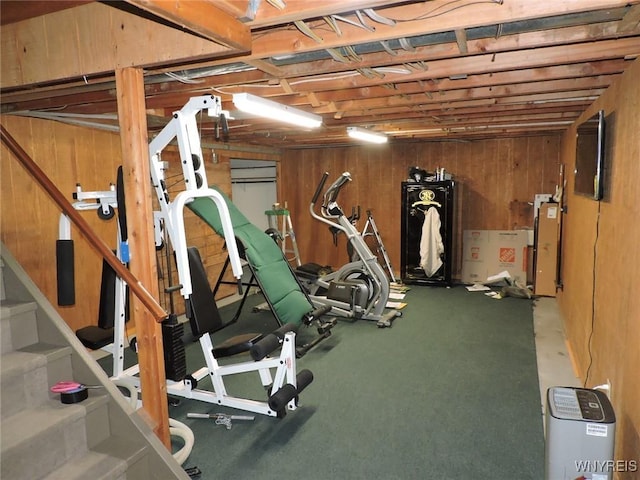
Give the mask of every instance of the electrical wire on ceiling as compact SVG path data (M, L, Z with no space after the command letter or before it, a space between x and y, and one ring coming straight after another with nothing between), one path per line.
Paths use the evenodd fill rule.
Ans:
M228 94L236 92L240 89L245 90L253 88L258 89L264 89L269 88L280 89L281 85L277 84L259 83L249 83L247 84L241 84L225 87L217 87L209 86L210 90L220 94ZM288 82L290 86L298 85L308 83L320 82L337 80L362 75L356 71L348 71L340 74L335 74L328 76L308 78ZM394 74L399 74L403 75L412 73L410 69L396 66L397 67L380 67L371 69L381 74L389 73Z
M349 19L349 18L338 15L331 15L332 18L359 28L362 28L371 32L372 32L376 31L370 27L368 27L361 22L356 21ZM358 15L359 21L361 17Z
M389 26L395 26L395 21L379 14L374 10L370 8L366 8L362 10L368 17L375 21L379 23L388 25Z
M356 10L356 16L358 19L363 28L370 32L375 32L375 28L368 25L365 20L364 16L360 10Z
M364 29L372 33L377 30L366 23L365 16L378 23L390 26L395 26L397 22L409 22L434 18L441 16L466 7L481 4L495 4L502 5L504 0L477 0L469 2L468 0L452 0L443 5L437 7L426 13L413 18L405 19L391 18L380 14L373 9L356 10L350 13L355 15L357 20L336 14L322 17L324 24L330 28L324 28L320 25L311 26L303 20L298 20L293 22L294 27L288 26L281 30L288 30L295 29L312 39L318 43L323 43L323 38L316 33L317 30L332 32L341 37L342 33L336 21L339 21L360 28ZM467 1L467 3L460 5L453 5L461 1ZM444 11L438 12L438 10L445 8ZM264 35L266 35L273 32L265 32Z
M179 75L172 72L165 72L165 75L181 83L188 84L199 84L204 83L204 80L196 80L188 78L184 76Z
M505 0L478 0L474 1L458 0L453 0L443 5L441 5L424 14L411 18L406 19L394 18L389 19L399 22L410 22L435 18L448 14L452 12L466 7L483 4L493 4L502 5ZM453 5L462 1L466 1L466 4L453 6ZM445 8L445 11L438 12L438 10L442 9Z
M387 53L393 56L397 56L398 53L390 47L389 42L385 40L381 40L379 43Z
M282 88L280 84L257 83L250 83L246 84L241 84L225 87L210 87L211 90L221 94L228 94L236 92L240 89L245 90L253 88L260 89L272 88L276 89L280 89ZM333 75L329 77L315 78L311 78L288 82L290 86L307 83L336 80L360 75L356 72L350 71L339 75Z
M342 37L342 32L337 23L335 19L331 16L322 16L323 20L327 23L338 37Z
M390 26L394 26L398 23L403 23L436 18L466 7L484 4L491 4L502 5L505 0L451 0L450 2L439 6L421 15L411 18L407 18L403 19L384 16L372 9L363 9L364 14L373 21ZM332 32L341 37L342 33L335 20L375 33L375 28L367 24L364 18L362 11L357 10L351 13L358 19L354 20L345 16L336 14L324 17L323 20L330 28L324 28L320 25L310 26L307 22L300 20L292 23L296 26L290 25L281 29L276 30L288 30L296 29L305 35L313 39L318 43L322 43L323 39L314 32L319 31L323 31ZM460 2L466 2L461 5L454 5ZM275 30L263 34L267 35L274 32Z
M324 50L334 59L332 60L334 60L340 63L350 63L350 59L345 56L338 50L333 48L328 48Z
M303 79L295 81L290 81L288 85L297 85L307 83L319 82L326 81L337 80L350 77L360 75L356 72L352 71L343 72L339 75L332 74L334 75L328 76L318 77Z
M182 83L189 84L195 84L204 83L204 80L197 81L201 78L227 74L232 73L238 73L257 70L257 68L244 63L234 63L236 64L222 66L184 71L182 73L170 72L164 72L163 76L167 76ZM154 83L154 77L150 79L147 79L147 83Z

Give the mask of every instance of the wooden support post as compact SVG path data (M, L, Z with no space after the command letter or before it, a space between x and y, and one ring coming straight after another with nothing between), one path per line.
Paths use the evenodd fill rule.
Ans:
M115 71L119 123L122 152L129 248L131 253L130 264L131 272L158 297L158 286L153 229L153 214L148 147L148 140L143 76L142 69L127 67ZM161 327L137 299L132 298L131 307L131 315L136 329L143 411L153 430L167 448L171 450L168 420L168 407Z

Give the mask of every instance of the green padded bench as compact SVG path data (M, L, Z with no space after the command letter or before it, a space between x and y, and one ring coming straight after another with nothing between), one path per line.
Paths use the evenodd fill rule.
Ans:
M314 311L314 306L302 290L277 244L270 236L259 229L248 220L235 206L228 197L215 186L210 186L222 195L228 207L233 226L235 236L242 244L245 250L246 260L249 264L264 294L281 324L293 323L300 324L305 316ZM222 223L214 202L208 198L197 198L186 206L214 230L218 235L223 235Z

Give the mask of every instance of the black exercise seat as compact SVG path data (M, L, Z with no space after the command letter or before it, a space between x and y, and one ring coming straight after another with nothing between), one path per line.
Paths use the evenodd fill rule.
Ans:
M112 343L113 341L113 328L102 328L98 326L92 325L81 328L76 331L76 335L83 345L87 348L93 350L98 350Z
M103 257L98 318L98 324L84 327L77 330L76 335L84 346L92 350L97 350L113 343L114 335L114 329L116 325L116 284L117 276L113 267ZM119 166L117 172L116 190L118 209L118 221L123 242L127 238L126 209L125 208L123 167ZM125 324L129 319L129 288L125 287L125 298L121 300L125 302L124 319ZM113 254L117 256L117 251L113 249Z
M199 252L196 247L188 247L187 251L190 270L191 274L192 292L187 302L187 310L186 314L189 319L192 332L194 337L199 338L204 334L212 334L225 328L233 322L223 323ZM216 359L250 351L248 350L264 336L260 333L246 333L231 338L214 346L212 353Z
M116 273L107 261L103 258L99 305L98 318L98 325L91 325L80 328L76 331L76 335L84 346L92 350L98 350L112 343L113 342L116 310L115 300L116 294ZM128 306L128 288L127 286L124 301L126 302L125 311L125 322L129 321Z

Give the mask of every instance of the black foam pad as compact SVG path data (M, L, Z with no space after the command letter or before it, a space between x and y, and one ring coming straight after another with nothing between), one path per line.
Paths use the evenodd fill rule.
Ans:
M128 239L128 235L126 213L125 193L124 186L124 182L123 167L119 165L117 172L117 177L116 194L118 210L118 218L121 234L122 241L126 241Z
M58 305L63 306L75 305L75 285L74 262L74 245L73 240L56 240L56 247L57 275L57 297Z
M199 337L205 333L213 333L223 327L224 325L219 313L209 282L206 271L203 264L198 250L194 246L187 249L190 272L191 273L192 293L189 298L189 318L192 332L195 337Z
M115 300L116 278L116 274L110 264L105 260L103 260L102 271L102 279L101 283L99 307L98 318L98 326L103 329L113 328L115 321Z
M96 326L91 325L91 326L84 327L76 331L76 335L84 346L92 350L97 350L113 342L114 333L113 328L104 329Z

